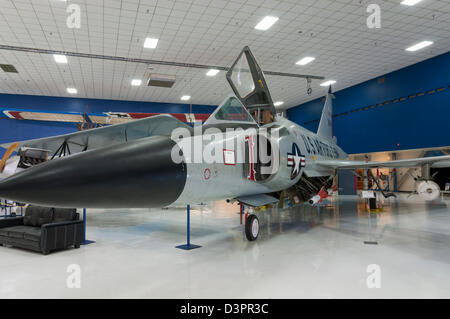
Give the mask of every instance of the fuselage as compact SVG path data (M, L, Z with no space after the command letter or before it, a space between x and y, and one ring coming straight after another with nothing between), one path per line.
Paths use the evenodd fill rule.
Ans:
M297 183L302 176L324 176L333 175L333 171L322 170L314 165L315 159L336 159L345 158L346 154L331 140L324 139L294 123L282 117L277 117L274 122L263 126L252 124L242 125L241 130L238 122L232 125L210 124L202 126L200 134L194 134L199 128L188 130L189 135L174 142L173 136L158 135L94 149L42 163L10 176L0 182L0 196L15 201L53 207L119 208L158 207L205 202L222 199L230 199L240 196L274 192L286 189ZM266 137L270 150L269 163L260 161L257 148ZM181 144L191 145L193 150L202 149L191 153L183 151L178 162L174 161L174 150L181 150Z
M276 142L278 151L274 156L279 156L279 167L268 177L261 180L253 178L247 174L248 160L238 157L245 155L245 138L248 134L248 128L227 137L226 132L222 132L218 140L216 137L212 143L207 134L203 135L203 149L212 149L211 144L220 144L221 151L235 154L236 164L217 162L208 163L204 161L195 164L190 157L186 159L187 174L185 187L179 197L174 203L175 205L196 202L204 202L213 200L233 198L240 196L274 192L286 189L297 183L304 173L309 176L325 176L334 175L333 171L322 170L314 165L315 159L342 159L348 156L334 141L325 139L310 131L282 117L277 117L273 123L259 127L255 126L256 133L266 129L270 135L278 135L272 142ZM294 155L298 155L305 160L300 165L299 170L293 177L292 172L294 168L288 159ZM225 146L227 138L233 139L232 148ZM298 154L295 153L295 144L298 148Z

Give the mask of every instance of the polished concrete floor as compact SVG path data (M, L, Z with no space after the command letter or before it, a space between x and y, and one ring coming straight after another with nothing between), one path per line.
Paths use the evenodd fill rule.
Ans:
M88 238L97 242L80 248L44 255L10 247L0 247L0 298L231 298L399 298L450 298L450 199L427 204L414 197L385 200L383 212L367 214L364 210L364 206L356 196L333 198L320 208L304 205L292 209L278 210L270 209L259 213L263 229L257 242L247 242L239 223L238 206L217 201L205 206L193 206L191 216L192 242L204 247L186 252L173 247L185 241L186 215L184 208L116 210L88 210ZM74 269L80 269L80 288L68 288L67 282L73 283Z

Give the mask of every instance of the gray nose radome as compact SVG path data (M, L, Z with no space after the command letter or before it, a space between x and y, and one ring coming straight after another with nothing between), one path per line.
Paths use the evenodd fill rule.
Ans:
M186 182L186 163L173 163L171 156L172 149L176 144L169 137L155 136L84 152L43 163L16 174L0 182L0 197L20 202L53 207L88 208L127 208L164 207L174 202L179 196L183 190Z

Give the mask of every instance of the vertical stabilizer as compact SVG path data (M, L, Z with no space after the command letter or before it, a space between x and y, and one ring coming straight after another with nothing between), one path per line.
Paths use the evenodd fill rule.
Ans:
M332 100L334 96L331 92L331 85L327 94L322 113L317 133L318 136L329 139L333 139L333 117Z

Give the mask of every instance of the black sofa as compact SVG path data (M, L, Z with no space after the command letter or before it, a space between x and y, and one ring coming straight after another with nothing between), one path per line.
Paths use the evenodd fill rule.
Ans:
M0 219L0 244L23 248L47 254L55 250L65 249L73 246L78 249L83 240L84 232L84 227L83 223L75 209L65 209L44 207L29 205L25 210L24 217L19 217Z

